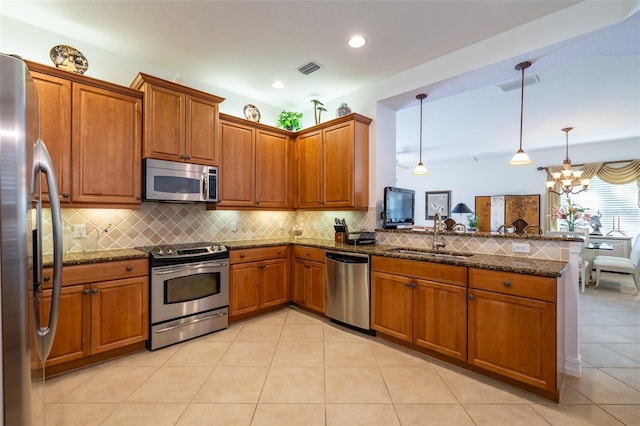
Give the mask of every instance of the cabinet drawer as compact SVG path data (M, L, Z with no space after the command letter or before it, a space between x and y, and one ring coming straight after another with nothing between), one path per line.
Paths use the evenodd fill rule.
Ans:
M297 258L305 259L323 263L325 262L325 250L323 249L309 247L303 246L294 246L294 256Z
M376 256L372 256L371 269L377 271L393 274L423 279L464 286L467 286L467 267L463 266L451 265L393 258L389 257Z
M275 246L273 247L267 247L251 249L233 250L230 251L230 263L232 264L263 260L278 258L287 257L288 253L288 246Z
M469 268L469 287L495 292L554 302L556 301L556 278L551 278L513 273L472 268Z
M141 276L147 276L149 272L148 259L134 259L130 260L126 260L88 264L65 266L62 272L62 284L63 286L120 279ZM53 272L53 268L44 268L43 273L43 277L45 288L51 288L52 284Z

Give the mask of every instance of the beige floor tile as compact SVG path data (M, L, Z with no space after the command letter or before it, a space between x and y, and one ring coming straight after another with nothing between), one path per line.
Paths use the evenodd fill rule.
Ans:
M226 329L220 330L200 337L196 340L217 341L226 341L230 342L234 340L242 328L242 325L231 325Z
M85 426L100 425L118 406L118 404L100 404L82 403L78 404L74 403L57 403L53 404L48 404L46 410L46 426ZM36 424L43 424L41 423L33 423Z
M630 340L635 343L640 343L640 327L635 326L638 324L634 324L632 325L617 325L609 327L609 330L613 332ZM636 315L640 316L640 312L636 312Z
M595 405L558 405L551 402L545 402L538 404L532 404L531 407L543 418L552 425L556 425L563 426L567 425L576 426L588 425L595 426L606 426L623 425L617 420L603 409Z
M266 366L270 365L277 344L273 342L242 342L234 341L227 350L217 365L226 366Z
M264 385L260 399L260 403L325 403L325 398L324 392L325 386L324 371L324 367L271 367Z
M326 409L326 426L393 426L400 425L400 423L394 409L393 405L389 404L327 404Z
M280 338L280 342L323 342L324 338L323 333L323 324L286 324L283 329L282 334Z
M280 338L282 332L283 326L279 324L260 323L246 324L238 334L233 342L277 342Z
M326 394L325 399L327 403L380 403L384 404L391 403L391 399L379 369L370 367L325 367L325 390Z
M378 365L371 348L369 342L365 340L361 342L325 342L325 366L371 366L373 367Z
M105 421L102 425L133 426L173 426L187 406L187 404L169 403L126 403L119 406Z
M185 410L176 425L179 426L250 426L255 409L256 404L210 404L192 403Z
M527 404L464 404L464 408L474 421L476 425L499 426L503 425L542 426L548 426L547 422Z
M204 403L257 403L267 375L268 368L264 367L222 367L218 366L210 375L194 397L193 402Z
M400 403L457 403L458 401L433 368L429 366L421 366L417 367L382 367L382 373L392 400L395 404Z
M277 345L272 362L272 366L324 366L324 344L308 342L303 343L291 342L281 342Z
M583 360L591 366L596 367L640 367L640 360L637 362L630 358L610 349L607 344L597 343L583 343L580 344L580 352Z
M173 403L190 402L194 396L211 373L213 369L212 367L179 367L165 366L159 368L142 386L127 399L127 402L148 403L156 403L160 402Z
M285 425L306 426L325 426L325 408L324 404L265 404L261 403L257 407L253 421L251 426L281 426Z
M431 425L448 426L471 426L475 424L461 405L457 404L397 404L396 402L395 407L402 426L427 426Z
M461 370L457 372L454 368L434 367L445 383L451 390L460 403L469 404L491 404L489 403L516 404L523 403L523 400L513 388L498 382L473 373Z
M334 324L326 323L324 326L324 338L325 342L360 342L367 341L367 337L363 334Z
M215 366L232 342L200 341L190 341L182 344L179 348L164 365L171 366Z
M580 326L579 331L579 338L580 342L605 343L637 343L631 339L612 331L610 326Z
M57 402L99 373L103 369L102 366L94 366L70 372L58 376L46 379L45 390L45 401L48 403Z
M571 386L596 404L640 404L640 392L599 370L592 368L584 368L580 378L568 376L565 381L566 385Z
M607 374L632 387L636 390L640 392L640 368L605 368L600 369Z
M288 308L287 310L288 314L286 318L285 324L322 324L323 320L312 314L304 312L301 310L293 308Z
M640 426L640 405L601 405L600 407L616 418L618 420L623 423L627 426Z
M375 358L379 366L383 367L386 366L396 366L400 367L407 366L415 366L428 365L428 361L419 355L415 355L410 353L404 352L402 348L396 348L377 342L372 341L370 344Z
M607 348L616 352L633 360L640 360L640 343L632 343L628 344L607 344L606 346ZM640 314L637 315L640 316Z
M286 321L289 314L289 310L290 309L286 308L264 314L254 318L251 318L243 322L245 324L250 324L255 323L277 325L283 325Z
M139 366L147 366L149 367L154 366L158 367L164 365L165 362L183 346L181 345L175 345L152 351L144 350L118 358L109 362L109 365L126 366L134 367Z
M97 374L68 394L62 400L62 402L105 403L116 403L123 402L154 374L158 367L123 367L115 366L102 369Z

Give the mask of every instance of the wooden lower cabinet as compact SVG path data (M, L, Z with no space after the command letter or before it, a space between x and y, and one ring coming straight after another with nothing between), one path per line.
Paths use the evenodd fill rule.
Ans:
M289 288L289 266L288 247L284 246L239 250L232 250L230 256L230 301L229 314L231 318L247 314L266 308L282 305L290 301Z
M148 338L148 272L147 259L64 267L59 316L54 342L49 356L45 364L51 366L65 363L144 341ZM48 288L42 292L44 311L40 321L44 324L48 322L52 290ZM44 269L44 276L51 275L51 269ZM105 279L105 276L126 277L119 279Z
M437 264L373 256L371 277L372 293L372 328L381 333L461 360L467 360L466 324L466 268L452 265ZM438 280L445 280L449 282L442 282Z
M294 252L292 298L293 302L317 312L324 314L325 310L325 268L324 259L325 253L324 249L296 246Z

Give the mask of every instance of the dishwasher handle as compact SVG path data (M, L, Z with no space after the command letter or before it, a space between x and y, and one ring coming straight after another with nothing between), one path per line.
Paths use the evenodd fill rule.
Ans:
M340 263L364 264L369 264L369 255L361 256L356 256L348 254L342 253L330 252L326 252L326 258Z

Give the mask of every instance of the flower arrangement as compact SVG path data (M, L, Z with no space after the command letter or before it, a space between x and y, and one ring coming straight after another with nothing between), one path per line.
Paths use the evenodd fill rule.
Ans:
M589 213L585 213L586 209L578 205L572 203L570 199L567 199L567 205L560 208L553 208L553 214L556 218L565 220L569 231L574 232L577 225L588 223L591 217Z

